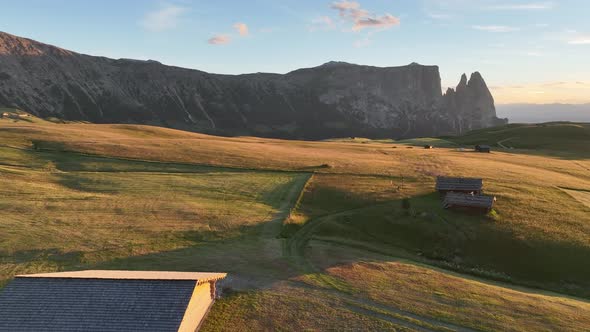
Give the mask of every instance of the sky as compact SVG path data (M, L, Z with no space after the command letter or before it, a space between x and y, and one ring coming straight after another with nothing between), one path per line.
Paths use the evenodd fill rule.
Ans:
M361 0L357 1L289 0L192 1L188 0L114 0L91 1L67 0L0 0L1 8L0 30L82 53L117 58L152 59L166 64L197 69L209 72L232 74L263 72L285 73L298 68L317 66L330 60L377 66L399 66L414 62L440 66L443 88L456 86L462 73L481 72L498 104L515 103L590 103L590 0Z

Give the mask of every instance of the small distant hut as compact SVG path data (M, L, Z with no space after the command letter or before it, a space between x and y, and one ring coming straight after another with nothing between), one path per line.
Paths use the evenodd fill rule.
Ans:
M490 153L491 151L491 147L488 145L477 145L475 146L475 150L476 152L485 153Z
M424 145L424 149L432 149L435 148L431 145Z
M496 200L496 198L492 196L464 194L464 193L449 192L445 197L443 204L444 209L464 209L477 211L484 212L489 212L493 207L493 205Z
M436 184L436 189L439 193L444 194L451 192L455 192L467 194L471 194L478 195L482 193L483 184L483 180L480 178L472 178L450 177L438 176Z

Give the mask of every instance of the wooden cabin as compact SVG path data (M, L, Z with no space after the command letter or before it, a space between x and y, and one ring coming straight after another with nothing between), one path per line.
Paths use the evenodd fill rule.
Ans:
M178 272L150 271L122 271L89 270L84 271L23 275L18 276L4 288L0 295L0 331L188 331L192 332L198 330L215 299L216 282L226 277L225 273Z
M463 193L450 192L446 194L443 204L444 209L464 209L475 210L488 213L493 207L493 205L496 200L494 196L463 194Z
M436 189L439 193L444 194L451 192L457 192L461 193L478 195L482 193L483 185L483 180L480 178L472 178L450 177L438 176L436 183Z
M488 145L477 145L475 146L475 150L476 152L485 153L490 153L491 151L491 147Z

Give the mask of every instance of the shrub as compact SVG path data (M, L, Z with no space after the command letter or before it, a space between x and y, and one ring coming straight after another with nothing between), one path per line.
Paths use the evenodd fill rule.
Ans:
M409 214L411 208L411 204L409 198L403 198L401 203L402 205L402 209L407 213L405 214Z

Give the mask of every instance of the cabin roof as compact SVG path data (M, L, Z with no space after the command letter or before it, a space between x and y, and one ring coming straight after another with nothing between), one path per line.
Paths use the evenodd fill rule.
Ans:
M448 207L452 205L457 206L467 207L482 208L492 208L496 197L491 196L481 195L473 195L460 193L456 193L450 192L445 197L443 205L446 207Z
M480 178L468 178L454 177L450 177L438 176L436 184L436 190L451 191L455 190L460 191L469 191L471 190L476 191L480 191L483 187L483 180Z
M89 279L110 279L145 280L188 280L197 281L200 283L222 279L226 277L226 273L196 272L182 272L160 271L134 271L112 270L85 270L81 271L61 272L23 275L18 275L17 278L66 278Z
M0 292L0 331L170 331L177 331L183 320L197 284L204 280L218 280L225 273L197 273L110 271L81 271L79 272L54 273L18 276Z

